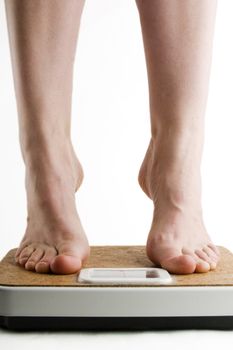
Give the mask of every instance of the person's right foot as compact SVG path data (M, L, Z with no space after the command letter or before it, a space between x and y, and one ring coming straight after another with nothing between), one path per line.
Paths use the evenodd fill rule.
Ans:
M27 197L28 214L26 231L15 256L15 260L27 270L31 270L41 273L47 273L52 272L58 274L67 274L74 273L81 269L83 262L90 256L90 249L89 244L76 209L75 197L75 193L82 183L83 177L83 170L79 161L74 152L72 145L61 145L52 148L57 152L52 152L47 149L38 151L31 155L29 160L25 162L26 166L26 175L25 182Z

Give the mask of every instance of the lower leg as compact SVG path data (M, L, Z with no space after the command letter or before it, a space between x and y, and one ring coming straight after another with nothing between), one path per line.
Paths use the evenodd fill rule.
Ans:
M71 273L80 269L82 262L89 256L89 245L76 210L75 199L75 193L81 184L83 177L82 167L74 151L70 138L70 125L73 65L77 38L84 1L80 0L69 0L65 1L53 0L48 1L44 0L31 1L27 0L7 0L5 2L15 88L19 121L19 135L22 154L26 169L25 185L27 194L28 214L26 232L16 253L16 261L27 269L39 272Z
M166 0L136 0L139 12L142 29L148 74L149 85L151 120L151 138L149 146L139 172L139 182L143 190L154 201L154 215L147 243L147 254L151 260L172 272L179 273L205 272L216 267L219 257L218 249L211 241L203 222L201 202L201 181L200 168L203 144L204 126L204 117L208 88L216 7L216 0L176 0L172 1Z

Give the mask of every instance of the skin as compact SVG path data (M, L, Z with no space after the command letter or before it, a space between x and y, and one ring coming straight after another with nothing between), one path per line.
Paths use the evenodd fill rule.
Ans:
M71 142L70 129L73 66L81 15L83 8L84 2L77 0L39 0L35 1L27 0L7 0L5 4L6 10L15 87L19 120L19 136L23 159L25 164L25 183L27 198L28 214L26 231L16 253L16 261L27 269L42 273L50 272L59 273L72 273L78 271L90 252L89 244L78 214L75 201L75 193L80 186L84 177L82 167L75 153Z
M206 272L216 267L219 260L219 250L212 242L203 222L201 199L201 179L200 168L204 137L204 119L208 89L216 8L216 0L137 0L138 7L144 43L149 85L151 125L151 139L139 173L139 183L146 194L154 201L154 214L147 242L147 253L150 259L172 273L181 273Z
M137 0L137 4L144 42L150 95L151 139L139 172L138 178L141 188L154 203L154 213L150 231L147 240L146 251L151 261L173 273L186 274L196 272L205 272L215 268L219 260L219 252L206 231L202 218L200 165L203 145L204 123L204 116L208 87L216 4L215 0ZM6 0L5 2L19 123L19 139L25 167L25 183L28 213L26 230L15 256L16 262L26 269L42 273L51 272L65 274L77 272L91 253L87 238L76 208L75 195L83 180L84 173L80 162L73 148L70 135L70 128L73 66L80 22L84 1L76 0L36 0Z

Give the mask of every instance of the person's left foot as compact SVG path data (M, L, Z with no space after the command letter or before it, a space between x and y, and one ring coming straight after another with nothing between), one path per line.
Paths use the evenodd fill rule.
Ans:
M187 274L195 272L206 272L216 268L220 255L218 248L213 244L204 226L200 201L201 195L201 188L199 168L199 157L193 136L178 135L165 135L157 142L151 140L143 162L138 175L139 184L148 197L154 201L154 213L151 228L148 236L146 249L149 259L157 265L175 274Z

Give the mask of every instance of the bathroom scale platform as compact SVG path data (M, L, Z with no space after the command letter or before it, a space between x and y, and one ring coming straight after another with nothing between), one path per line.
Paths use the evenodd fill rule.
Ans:
M16 249L10 250L0 263L0 326L6 328L14 330L132 330L202 329L233 329L233 253L224 247L218 246L221 256L217 269L204 273L196 273L184 275L171 274L160 267L156 266L147 258L145 246L91 246L91 254L79 273L67 275L41 274L26 270L13 261Z

